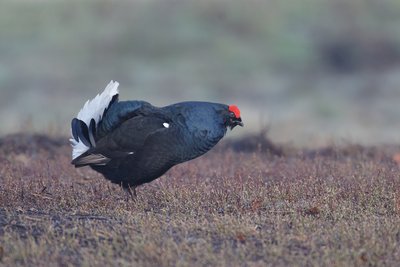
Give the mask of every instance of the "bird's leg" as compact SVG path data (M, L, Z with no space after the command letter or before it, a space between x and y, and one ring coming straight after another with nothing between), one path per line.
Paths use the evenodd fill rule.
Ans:
M129 202L129 199L133 199L133 196L131 191L129 187L123 187L124 192L125 190L126 196L126 202Z
M131 191L131 197L132 195L132 188L133 190L133 196L136 200L137 196L136 189L136 186L132 186L134 187L129 187Z
M123 188L126 193L127 198L126 201L129 201L129 197L134 201L135 201L137 196L136 191L136 187L131 187L128 185L127 187L123 187ZM133 193L132 191L133 188Z

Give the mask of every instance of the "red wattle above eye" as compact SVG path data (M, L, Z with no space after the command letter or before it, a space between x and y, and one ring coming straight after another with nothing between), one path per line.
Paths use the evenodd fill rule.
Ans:
M235 105L230 105L229 107L229 111L234 113L236 118L240 118L240 112L239 108Z

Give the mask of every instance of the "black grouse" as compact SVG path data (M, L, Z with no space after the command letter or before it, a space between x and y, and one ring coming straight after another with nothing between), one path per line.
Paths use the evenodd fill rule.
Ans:
M78 114L71 122L72 134L71 143L73 148L72 155L72 164L76 167L88 166L104 175L111 182L119 184L131 195L131 187L135 191L136 186L150 182L159 177L175 165L198 157L210 150L225 135L228 126L231 130L238 125L243 126L239 109L233 105L229 106L224 104L204 102L182 102L160 108L143 101L118 101L118 82L111 81L102 93L98 95L92 100L88 100Z

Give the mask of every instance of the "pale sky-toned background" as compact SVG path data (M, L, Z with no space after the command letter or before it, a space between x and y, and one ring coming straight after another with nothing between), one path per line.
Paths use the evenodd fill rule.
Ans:
M143 99L160 106L185 100L202 100L239 105L246 128L235 130L231 136L257 131L267 124L270 128L270 136L273 141L305 146L314 146L332 142L346 141L365 144L400 143L400 0L350 0L182 1L57 1L1 1L0 6L0 135L24 130L68 134L70 121L86 100L96 96L112 78L120 82L120 99Z

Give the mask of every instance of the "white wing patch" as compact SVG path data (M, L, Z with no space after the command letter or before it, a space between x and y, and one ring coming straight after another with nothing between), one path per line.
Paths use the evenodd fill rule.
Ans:
M170 125L168 124L170 123L164 122L163 125L165 128L169 128Z
M82 120L88 127L92 118L96 121L96 127L100 121L105 110L109 105L113 97L119 93L118 89L119 83L115 81L111 81L107 86L102 93L97 95L94 99L87 101L77 115L77 119ZM77 141L72 137L70 141L73 148L72 154L72 158L74 159L81 155L90 148L84 144L81 140Z

